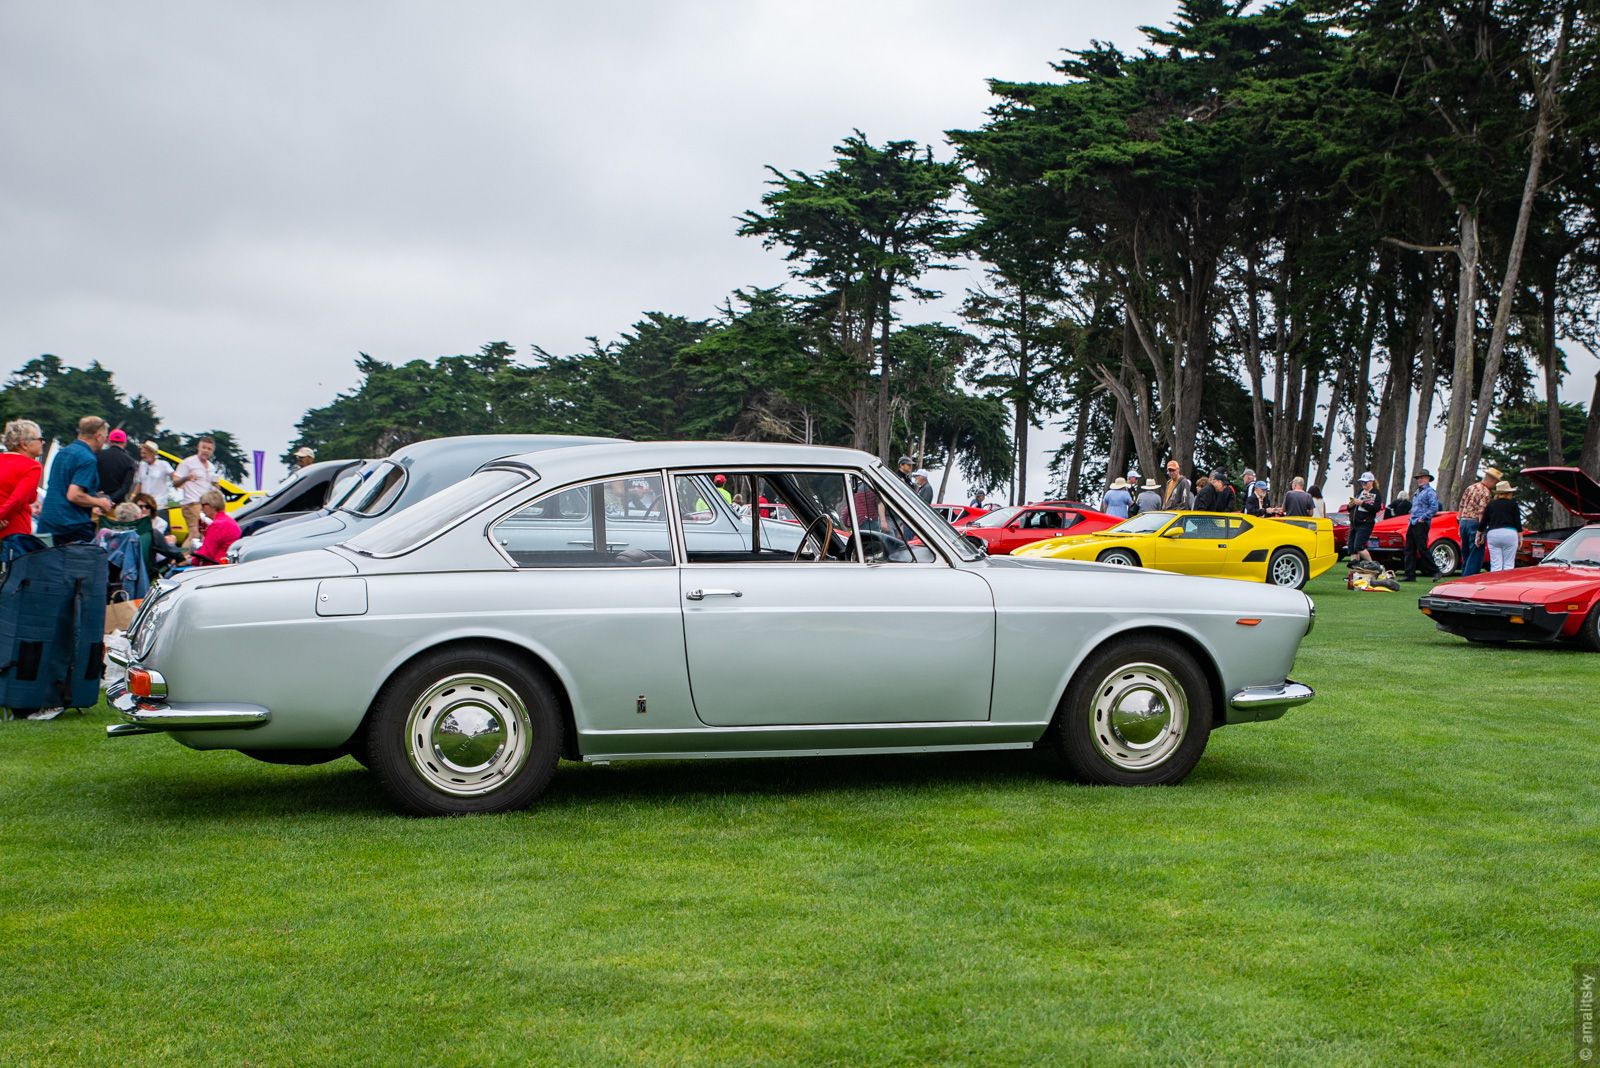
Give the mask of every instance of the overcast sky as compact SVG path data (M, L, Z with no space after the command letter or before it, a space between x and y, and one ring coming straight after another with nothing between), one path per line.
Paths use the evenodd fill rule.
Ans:
M735 234L735 215L758 205L769 165L814 171L828 166L833 145L856 127L875 141L915 138L948 155L942 131L981 124L990 101L985 78L1042 79L1058 52L1100 39L1134 47L1139 25L1170 21L1172 0L1013 2L622 3L603 5L504 3L11 3L0 4L0 236L0 373L48 351L78 366L98 358L126 392L150 396L167 425L183 432L218 426L270 455L269 482L298 417L354 385L357 352L392 361L473 351L489 340L575 352L589 335L612 339L650 309L704 318L736 287L777 284L786 276L781 256ZM1043 437L1029 490L1043 492Z

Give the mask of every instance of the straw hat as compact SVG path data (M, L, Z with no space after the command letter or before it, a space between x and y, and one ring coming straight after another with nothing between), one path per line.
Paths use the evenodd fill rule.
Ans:
M1110 488L1114 490L1121 489L1127 489L1129 485L1128 481L1123 477L1119 477L1111 483Z
M1155 491L1159 489L1159 485L1154 478L1147 478L1144 483L1142 489L1146 490Z
M1499 482L1503 479L1502 472L1497 468L1489 466L1483 469L1483 474L1492 478Z
M1504 495L1514 495L1514 488L1509 482L1502 480L1496 483L1494 491L1497 496Z

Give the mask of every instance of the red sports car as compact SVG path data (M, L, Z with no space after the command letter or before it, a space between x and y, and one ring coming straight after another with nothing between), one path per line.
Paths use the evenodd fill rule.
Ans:
M934 511L943 516L947 522L954 526L960 526L988 513L992 510L988 507L959 504L939 503L931 505Z
M1428 543L1438 575L1454 574L1459 568L1463 559L1460 542L1458 514L1455 510L1436 514L1431 521ZM1375 524L1367 547L1375 559L1394 569L1402 566L1410 516L1403 514L1379 521Z
M1600 524L1590 524L1575 531L1536 566L1479 574L1443 583L1418 600L1420 610L1434 620L1440 630L1483 644L1520 640L1543 642L1574 642L1591 651L1600 651Z
M958 523L955 528L958 533L986 549L989 555L1006 555L1028 544L1066 534L1088 534L1123 522L1121 518L1091 509L1077 502L1051 501L1042 503L1008 507L991 512L965 523Z

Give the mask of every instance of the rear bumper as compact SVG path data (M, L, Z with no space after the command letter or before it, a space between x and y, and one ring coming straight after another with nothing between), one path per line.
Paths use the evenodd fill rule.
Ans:
M1485 641L1523 640L1549 642L1559 640L1570 618L1566 612L1551 612L1541 606L1476 601L1427 595L1418 599L1419 609L1433 620L1440 630L1466 638Z
M1225 721L1230 724L1244 722L1271 720L1281 717L1288 709L1307 703L1315 697L1313 688L1291 680L1285 680L1281 685L1248 687L1233 694L1230 699Z
M171 703L164 698L138 696L129 691L125 677L108 684L106 691L107 701L125 722L107 726L107 737L113 737L186 730L255 728L270 722L271 714L267 708L252 705ZM113 660L125 667L130 666L113 654Z

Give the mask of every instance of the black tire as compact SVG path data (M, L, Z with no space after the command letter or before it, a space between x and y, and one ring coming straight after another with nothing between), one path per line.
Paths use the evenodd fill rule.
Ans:
M1269 558L1265 574L1267 583L1285 588L1303 589L1309 579L1309 563L1304 553L1294 547L1283 547L1274 551Z
M368 735L367 726L364 722L356 731L341 750L341 755L348 755L364 768L370 770L372 766L372 762L368 747Z
M1137 553L1132 550L1121 548L1113 548L1101 552L1097 557L1097 562L1126 566L1137 567L1142 565Z
M1596 603L1581 626L1575 640L1580 647L1592 652L1600 652L1600 603Z
M403 811L418 816L457 815L504 812L525 808L549 786L562 750L563 722L557 699L546 682L513 657L495 650L475 652L447 649L422 656L390 679L378 696L367 729L366 748L372 767L389 798Z
M1062 700L1049 733L1069 777L1081 783L1100 785L1171 785L1183 781L1204 753L1213 720L1213 694L1208 678L1193 656L1170 640L1146 637L1113 642L1095 651L1077 671ZM1161 696L1167 690L1164 727L1147 717L1153 702L1141 711L1138 706L1141 698ZM1154 726L1162 727L1154 739L1133 735ZM1181 699L1181 708L1173 708L1174 698Z
M239 750L245 755L262 762L276 765L295 766L312 766L330 762L344 756L344 749L313 749Z
M1429 545L1428 549L1436 576L1442 577L1454 574L1460 567L1462 558L1460 549L1456 544L1445 538L1441 538Z

